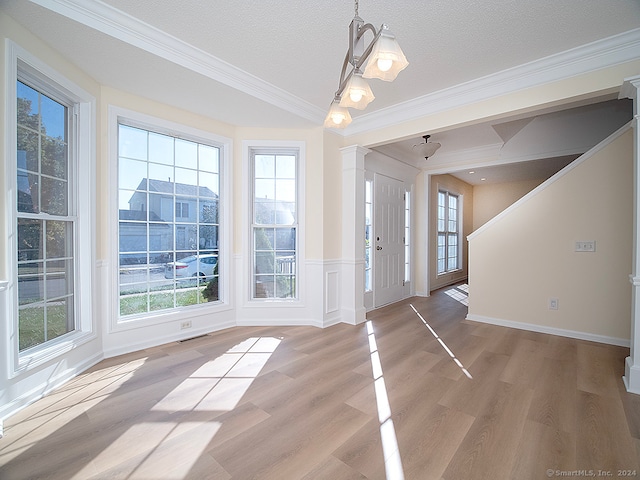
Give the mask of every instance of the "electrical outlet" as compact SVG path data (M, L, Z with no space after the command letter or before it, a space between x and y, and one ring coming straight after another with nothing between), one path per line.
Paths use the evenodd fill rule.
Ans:
M192 327L192 322L190 321L184 321L180 323L180 329L187 329Z
M558 310L559 308L559 300L556 298L549 298L548 308L551 310Z

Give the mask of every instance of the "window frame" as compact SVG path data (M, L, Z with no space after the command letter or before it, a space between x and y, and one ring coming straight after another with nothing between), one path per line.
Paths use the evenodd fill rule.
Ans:
M108 109L108 125L110 172L110 207L109 238L115 247L111 249L109 256L114 267L119 265L119 241L118 164L119 150L118 139L119 125L121 124L180 139L202 143L219 148L219 186L220 190L219 199L218 237L219 267L218 273L220 280L218 301L147 312L120 317L119 273L117 268L113 268L110 281L114 294L109 300L111 313L108 330L111 333L176 321L196 315L226 311L232 308L230 291L231 235L233 228L231 213L232 209L231 184L231 169L232 139L179 123L109 104Z
M278 307L285 306L304 307L306 298L305 227L305 214L306 144L302 141L287 141L243 140L243 173L244 183L247 187L243 200L244 204L243 212L246 235L243 249L246 260L245 272L243 284L243 306L259 308L264 307ZM296 173L296 210L297 214L296 231L297 235L296 244L296 298L254 298L254 239L253 235L254 225L254 185L253 156L256 152L271 154L295 154L297 158Z
M436 234L435 238L436 258L436 274L439 276L450 274L462 270L462 215L463 195L447 188L438 187L436 195ZM456 217L456 231L449 231L449 200L450 196L454 196L457 200ZM448 236L455 233L457 239L456 252L456 264L455 268L449 269L449 243ZM445 242L444 248L445 250L445 267L443 271L440 271L438 265L439 260L438 251L439 246L438 241L441 234L444 234ZM444 220L445 226L445 230L439 230L439 224L440 219L439 212L440 205L439 198L441 193L445 194L445 215Z
M5 333L10 378L35 368L72 350L98 336L94 311L93 281L95 274L95 219L96 203L95 199L96 139L96 100L91 94L15 43L7 39L5 44L6 94L5 141L6 148L5 183L6 191L8 247L6 253L7 274L9 279L7 297ZM18 315L17 266L17 188L17 80L26 83L39 92L63 104L69 109L68 122L69 211L64 220L72 218L74 226L72 251L74 258L88 259L83 269L75 261L73 270L74 329L56 338L28 348L20 352L18 343L19 321Z

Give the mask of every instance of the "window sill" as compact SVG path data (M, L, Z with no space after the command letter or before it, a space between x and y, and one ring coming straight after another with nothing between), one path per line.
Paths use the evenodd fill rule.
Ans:
M11 377L15 377L53 360L71 351L88 342L97 338L96 332L73 332L54 340L42 346L32 348L23 353L18 355L18 361L13 370Z

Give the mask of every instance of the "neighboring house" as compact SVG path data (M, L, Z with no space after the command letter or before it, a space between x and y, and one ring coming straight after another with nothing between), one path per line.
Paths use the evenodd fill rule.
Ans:
M195 226L197 218L204 218L207 223L216 224L218 219L219 197L207 187L143 178L129 200L129 210L119 209L119 240L120 252L131 252L124 263L146 263L131 260L136 253L146 258L147 249L154 252L166 252L174 249L174 233L175 235L175 250L218 249L217 224L200 228L200 237ZM149 232L146 228L147 220L149 224Z

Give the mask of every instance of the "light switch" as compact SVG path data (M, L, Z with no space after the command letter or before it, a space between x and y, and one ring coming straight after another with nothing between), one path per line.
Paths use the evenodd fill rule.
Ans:
M594 241L576 241L575 246L575 251L578 252L595 252L596 248L596 242Z

